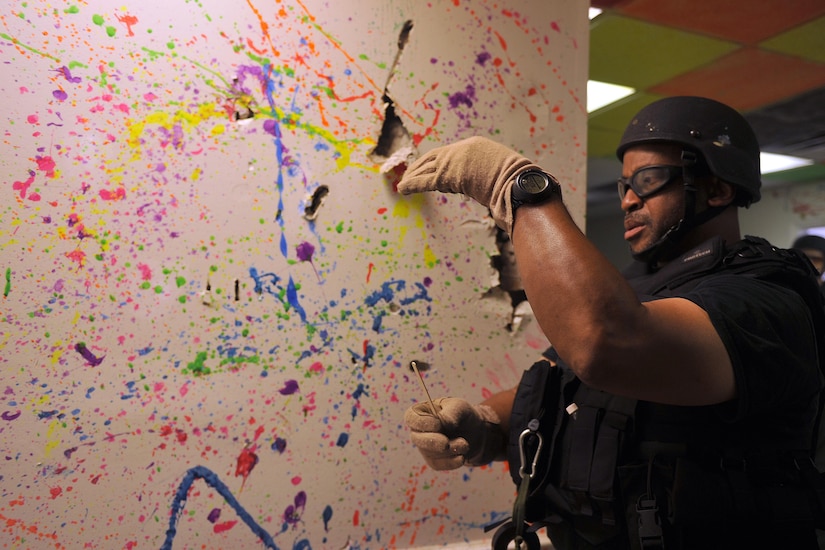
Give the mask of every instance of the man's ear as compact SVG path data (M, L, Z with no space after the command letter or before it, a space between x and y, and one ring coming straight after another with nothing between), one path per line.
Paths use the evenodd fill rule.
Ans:
M710 181L707 188L707 195L708 205L712 207L719 206L726 206L732 203L736 196L736 189L733 185L714 176Z

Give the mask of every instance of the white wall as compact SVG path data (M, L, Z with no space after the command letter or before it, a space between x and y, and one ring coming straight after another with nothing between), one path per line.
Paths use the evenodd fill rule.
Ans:
M526 319L515 334L507 330L513 312L489 258L498 252L484 209L458 196L400 197L373 151L386 117L385 93L394 101L397 137L422 151L472 135L490 136L546 164L565 182L564 197L578 221L584 218L588 20L586 2L498 1L330 0L78 2L13 0L0 6L2 153L0 349L0 539L15 548L248 548L401 548L485 540L483 524L510 514L515 490L503 465L443 473L427 470L402 424L404 409L425 397L407 367L412 358L433 365L426 376L432 395L459 395L475 401L513 385L547 343L534 322ZM305 215L305 207L324 185L329 193L314 217ZM406 41L401 40L406 20L414 23Z

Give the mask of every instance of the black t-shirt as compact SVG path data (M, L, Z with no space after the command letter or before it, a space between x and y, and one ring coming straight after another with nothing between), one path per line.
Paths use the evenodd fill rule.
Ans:
M639 426L641 439L666 440L674 422L680 424L699 439L736 448L808 449L817 411L818 395L823 386L818 360L814 327L809 307L796 290L751 275L718 268L721 258L728 254L721 240L716 237L670 263L659 272L653 273L637 266L625 273L643 301L672 297L685 298L695 303L706 312L727 350L733 366L738 396L731 402L709 407L669 407L670 413L662 425L645 425L661 417L661 407L652 404L649 411L642 411Z
M676 295L694 302L706 312L727 350L733 367L738 395L733 402L711 407L723 424L718 428L728 434L724 437L726 444L742 448L766 447L778 449L805 449L809 447L817 410L817 401L822 382L817 359L814 330L808 307L799 294L776 284L741 275L722 273L708 276L693 289Z

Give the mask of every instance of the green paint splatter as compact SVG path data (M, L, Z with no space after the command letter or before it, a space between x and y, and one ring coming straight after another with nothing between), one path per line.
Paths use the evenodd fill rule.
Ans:
M175 45L173 41L170 41L166 43L167 47L167 48L171 50L175 49Z
M205 375L211 374L211 369L204 364L207 358L207 352L198 352L196 357L194 361L189 363L183 372L189 372L196 376Z
M178 299L178 300L181 304L185 304L187 301L187 296L185 295L181 295Z
M58 58L53 56L29 46L22 43L17 39L12 37L9 35L4 33L0 33L0 37L4 39L9 41L15 45L23 48L39 55L46 58L54 60L54 61L59 63L62 61Z
M186 282L185 278L181 276L177 276L179 277L176 277L176 284L178 288L182 287Z
M4 292L3 294L5 298L9 295L11 288L11 269L7 267L5 274L5 278L6 282L4 288Z
M104 19L101 15L97 14L93 14L92 20L94 24L99 26L103 25L104 21Z
M71 6L63 11L65 12L63 13L75 14L79 13L80 9L76 6Z
M116 33L117 32L115 27L111 26L107 26L106 28L106 32L109 37L114 37Z

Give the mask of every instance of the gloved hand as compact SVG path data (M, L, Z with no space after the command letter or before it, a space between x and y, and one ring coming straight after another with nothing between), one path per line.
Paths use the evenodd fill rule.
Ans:
M409 166L397 186L399 193L408 194L429 191L439 191L447 193L462 193L489 208L493 218L499 227L511 235L513 221L511 191L515 175L529 168L539 169L539 167L523 156L505 146L483 137L471 137L452 144L436 148L425 154Z
M407 410L404 419L411 432L411 440L421 453L429 466L435 470L446 470L455 469L463 465L477 466L486 464L493 460L504 458L506 452L504 435L500 427L500 422L494 410L485 405L472 405L463 399L447 397L434 400L439 417L433 415L429 402L418 403Z

